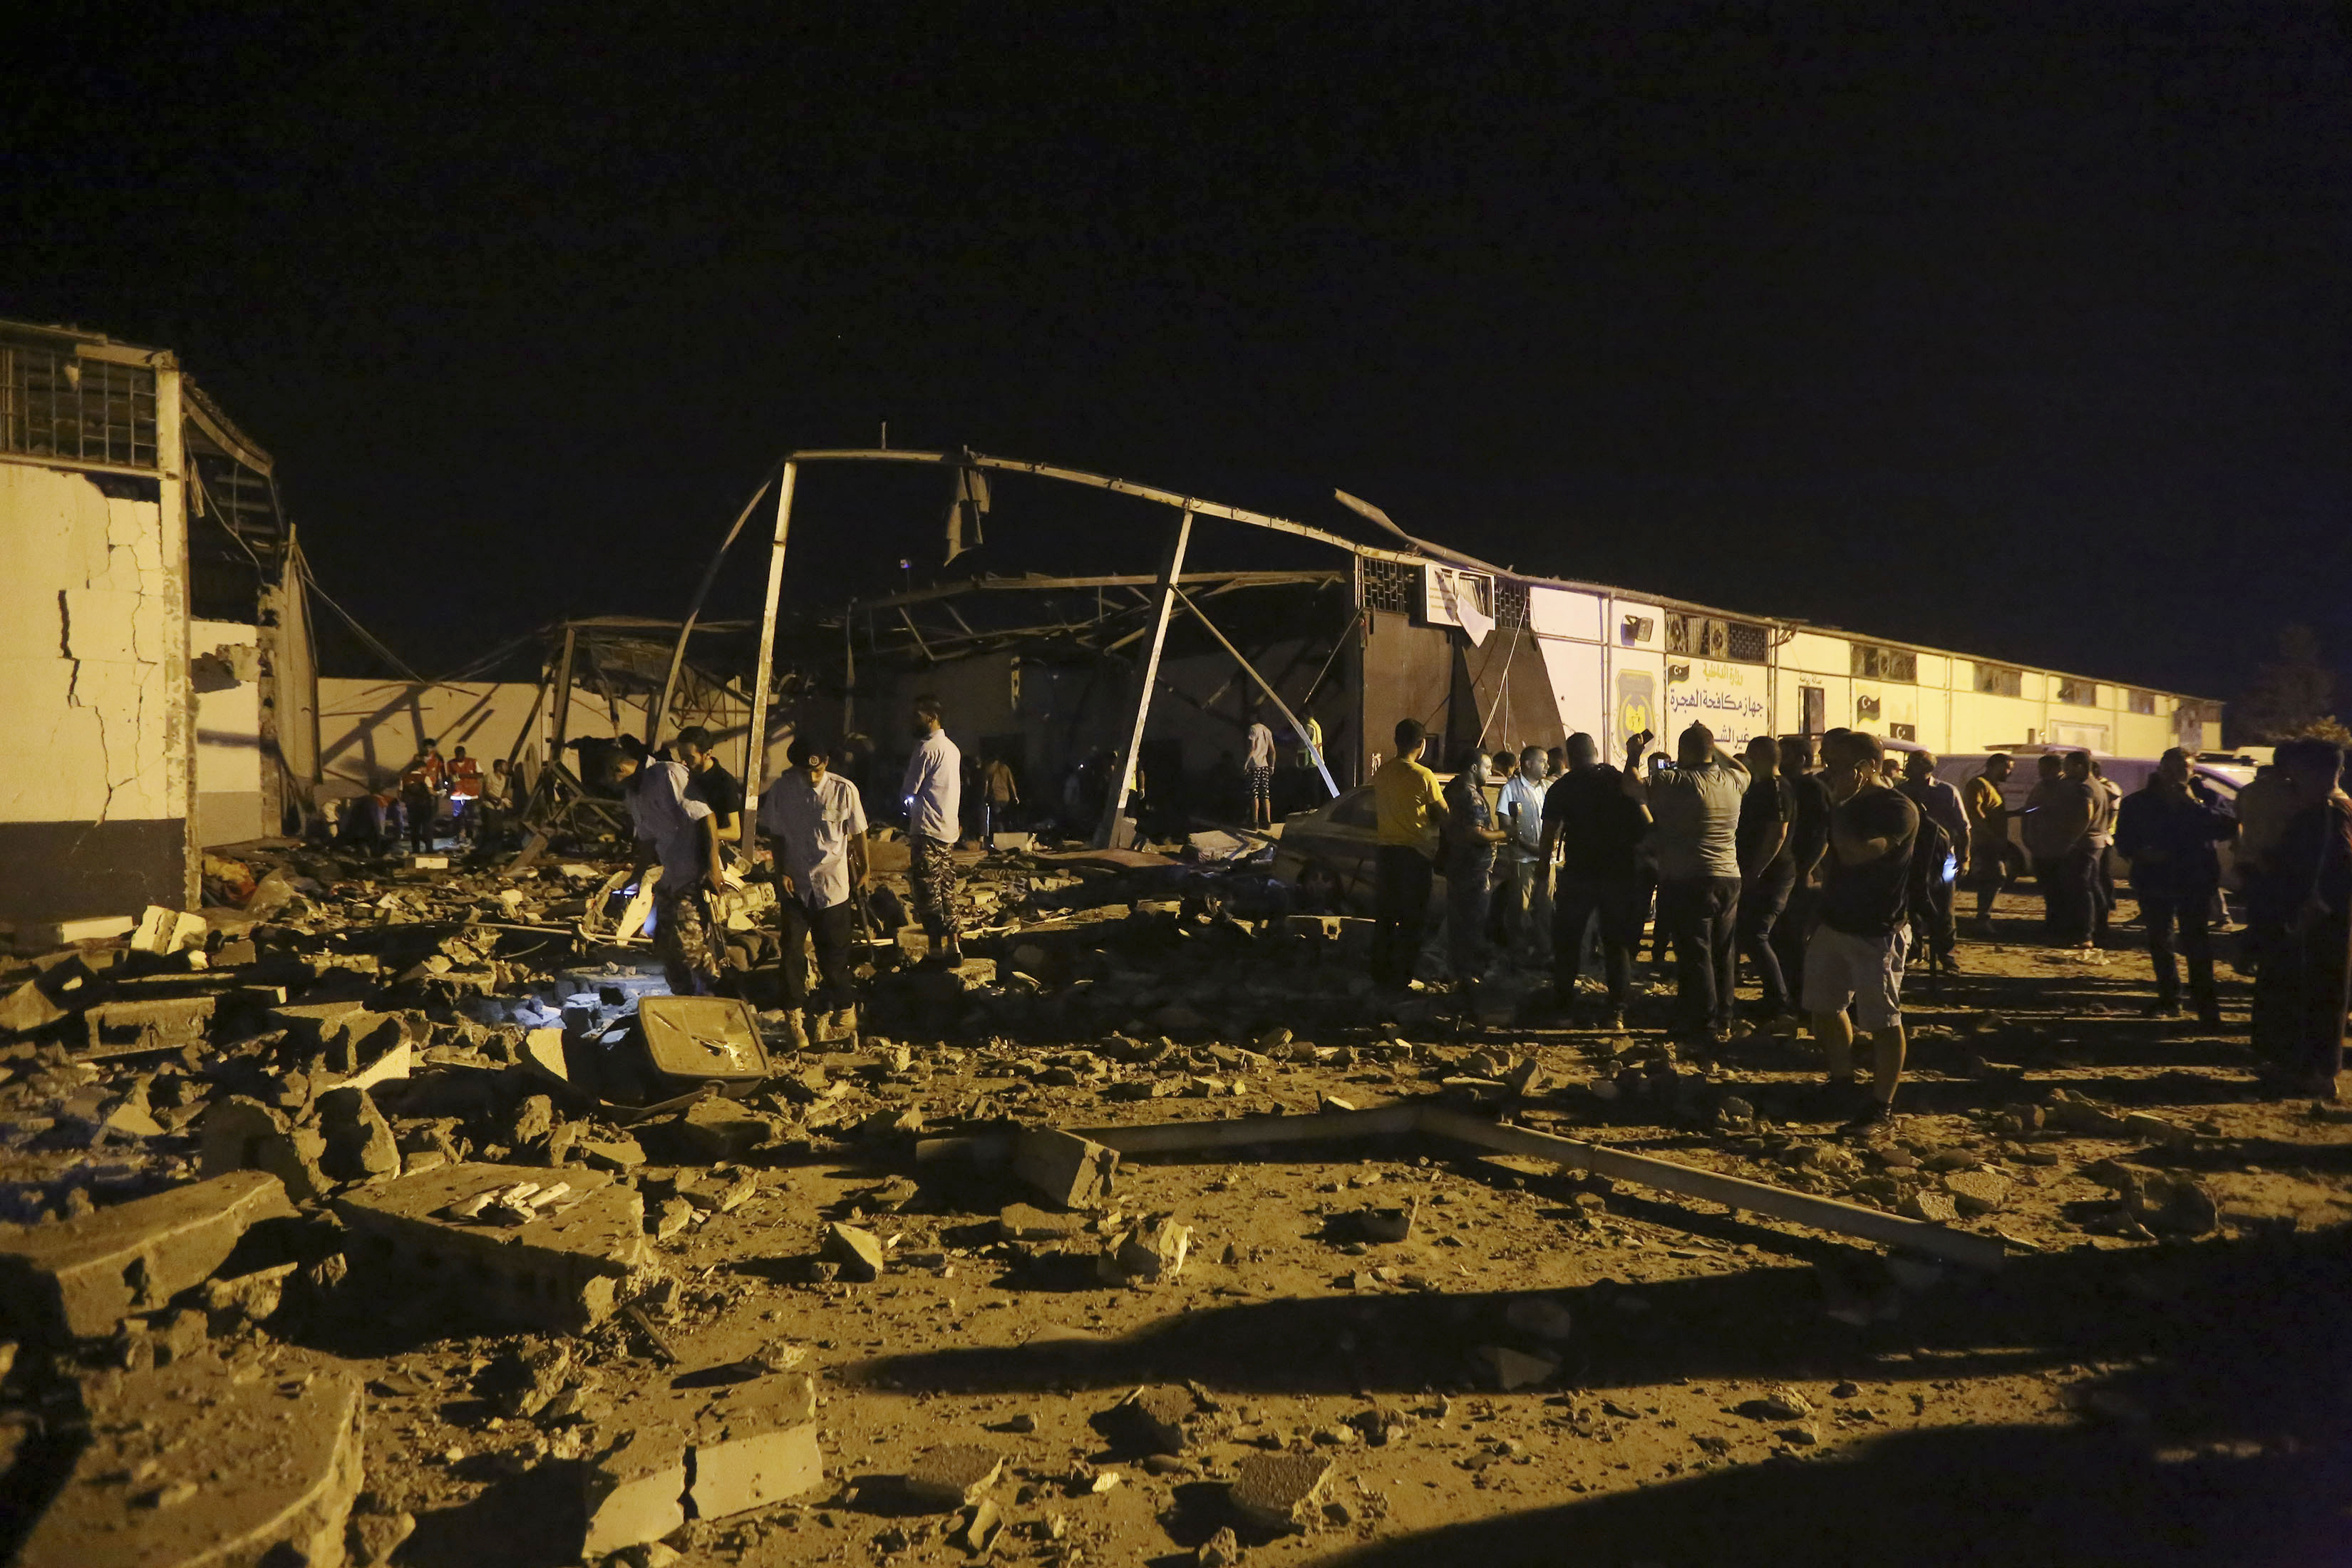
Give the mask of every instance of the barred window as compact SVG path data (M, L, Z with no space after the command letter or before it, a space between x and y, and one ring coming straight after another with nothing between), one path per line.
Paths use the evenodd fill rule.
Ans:
M2157 715L2158 709L2157 695L2150 691L2133 689L2128 693L2128 709L2132 713L2149 716Z
M1403 563L1370 557L1360 557L1362 600L1365 607L1402 613L1412 613L1419 586L1416 568Z
M1530 623L1530 594L1527 584L1500 579L1495 585L1495 616L1497 625L1505 626L1528 626Z
M43 334L29 333L0 340L0 451L131 468L153 468L156 463L155 374L152 369L79 355L73 342Z
M2061 704L2086 707L2097 707L2097 689L2095 682L2072 678L2063 678L2057 682L2055 700Z
M1856 643L1852 646L1852 674L1857 678L1909 682L1917 680L1917 658L1912 651L1876 645Z
M1976 667L1976 689L1982 693L2010 697L2021 697L2022 689L2022 670L2011 668L1979 663Z
M1717 661L1766 662L1769 638L1766 628L1760 625L1693 614L1673 613L1667 616L1667 651Z

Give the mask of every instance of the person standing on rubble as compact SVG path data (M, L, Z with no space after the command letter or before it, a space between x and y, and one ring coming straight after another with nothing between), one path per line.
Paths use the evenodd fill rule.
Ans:
M1457 983L1466 985L1483 976L1488 958L1486 924L1497 849L1508 837L1495 826L1494 809L1486 794L1489 779L1487 757L1472 742L1457 756L1455 769L1444 790L1445 823L1442 840L1447 889L1446 931L1450 966Z
M994 847L994 834L1010 829L1010 813L1022 803L1017 780L1012 768L1002 755L992 752L986 755L980 773L982 811L982 845L992 850Z
M1381 764L1371 779L1376 810L1376 919L1370 962L1372 977L1380 984L1401 987L1410 984L1422 942L1433 882L1432 849L1449 814L1435 774L1419 761L1428 738L1419 720L1399 720L1394 731L1396 756Z
M2041 775L2023 807L2025 840L2044 902L2046 936L2053 945L2074 950L2088 949L2092 943L2096 857L2089 842L2101 804L2089 782L2087 752L2063 759L2055 753L2044 753L2036 763Z
M1976 931L1988 939L1994 934L1992 914L1999 895L2009 882L2009 813L2002 787L2013 770L2014 761L2008 753L1995 752L1988 757L1981 770L1969 780L1962 800L1969 824L1969 880L1977 891Z
M2295 808L2250 893L2250 921L2258 918L2275 933L2260 960L2255 986L2252 1043L2264 1060L2273 1091L2334 1101L2342 1064L2347 1005L2352 1005L2352 801L2340 787L2344 750L2325 740L2305 738L2281 743L2273 763L2292 791Z
M1920 816L1913 802L1884 783L1884 746L1874 735L1853 731L1838 736L1828 748L1825 781L1832 795L1831 840L1818 926L1807 943L1802 1000L1813 1038L1822 1046L1832 1085L1855 1086L1853 1058L1856 1025L1869 1035L1874 1054L1870 1090L1845 1131L1864 1131L1889 1124L1906 1050L1899 995L1909 943L1908 897Z
M1774 927L1773 944L1783 979L1793 994L1801 987L1806 943L1817 920L1832 803L1819 768L1815 742L1811 735L1801 733L1781 737L1779 745L1780 776L1790 786L1795 810L1790 824L1788 847L1792 863L1790 900Z
M447 785L453 833L463 842L476 837L478 827L472 814L481 789L481 775L478 762L468 754L467 748L462 744L456 747L447 764Z
M1694 721L1677 739L1676 764L1642 778L1640 762L1653 736L1645 731L1628 741L1623 792L1649 810L1654 825L1649 839L1659 879L1657 921L1675 948L1680 1027L1690 1039L1717 1044L1727 1038L1735 1011L1736 926L1741 885L1736 835L1748 774L1744 764L1721 753L1708 727Z
M1597 921L1607 998L1600 1026L1622 1029L1631 993L1633 955L1640 943L1649 893L1639 860L1638 847L1648 825L1648 813L1625 796L1618 769L1598 761L1598 747L1590 733L1571 734L1563 750L1565 769L1546 791L1538 861L1549 866L1557 850L1560 864L1553 893L1551 930L1555 1004L1564 1011L1572 1007L1591 928Z
M850 965L855 891L871 881L866 853L866 819L858 792L847 779L828 772L830 746L804 733L795 737L789 753L790 768L762 795L758 824L769 837L780 876L781 984L791 1044L804 1050L811 1040L803 1015L814 999L823 1016L818 1034L824 1038L845 1038L856 1029L855 992ZM806 952L812 943L821 983L813 997L808 983Z
M1250 826L1255 829L1272 826L1272 788L1276 757L1274 733L1261 718L1254 718L1246 731L1246 753L1244 764Z
M1795 881L1795 858L1790 845L1798 808L1795 784L1780 774L1778 745L1770 735L1756 734L1743 751L1750 780L1742 797L1737 829L1737 850L1741 878L1736 924L1738 950L1755 968L1759 984L1759 1022L1769 1025L1794 1014L1795 1006L1774 941L1778 924L1784 916Z
M2098 810L2088 838L2095 851L2094 877L2093 931L2095 942L2103 946L2108 935L2111 916L2118 901L2112 868L2114 834L2123 794L2121 787L2105 776L2103 765L2097 759L2088 759L2089 782L2096 795Z
M2146 931L2157 991L2152 1016L2174 1017L2180 1016L2180 980L2174 945L2175 925L2188 966L2190 994L2201 1023L2210 1027L2221 1025L2209 927L2210 915L2221 872L2216 846L2234 837L2238 823L2214 791L2196 781L2189 752L2176 746L2161 754L2157 771L2142 789L2123 799L2118 814L2115 848L2126 860Z
M399 786L408 841L413 853L429 852L434 843L434 826L438 806L437 790L442 773L442 763L430 740L401 776Z
M961 835L961 753L945 732L941 721L942 706L937 696L922 695L913 704L914 730L919 741L902 779L901 798L907 816L910 857L909 881L918 917L928 937L929 957L952 966L962 963L957 911L957 874L950 852Z
M1972 827L1968 810L1957 788L1935 776L1938 759L1930 752L1919 751L1907 753L1903 760L1904 782L1895 786L1923 816L1923 835L1933 837L1925 826L1930 822L1942 830L1946 852L1955 858L1969 847ZM1956 879L1945 874L1958 867L1939 864L1928 868L1923 884L1925 908L1911 910L1912 922L1924 934L1929 952L1931 997L1937 978L1958 974L1957 957Z
M630 814L636 840L635 872L641 878L656 863L662 869L654 896L654 944L673 995L713 994L723 973L711 932L709 898L724 889L715 817L707 805L688 795L688 773L681 763L648 758L641 742L625 736L613 753L612 774Z
M740 838L745 795L741 782L716 758L711 732L701 725L683 729L671 742L677 762L686 768L689 781L686 789L689 798L701 802L711 813L721 848Z
M1496 811L1508 841L1502 857L1503 878L1496 897L1503 909L1502 931L1507 949L1515 959L1532 964L1543 962L1549 934L1550 895L1548 857L1544 854L1545 750L1532 744L1523 749L1500 795Z

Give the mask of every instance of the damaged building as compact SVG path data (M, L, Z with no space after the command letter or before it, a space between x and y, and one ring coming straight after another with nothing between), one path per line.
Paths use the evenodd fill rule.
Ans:
M269 458L191 380L171 351L133 346L79 330L0 322L0 550L10 568L0 579L0 703L16 727L0 774L0 921L49 931L154 904L194 906L203 847L278 833L316 774L316 699L302 595L286 590L299 576L299 553L279 506Z

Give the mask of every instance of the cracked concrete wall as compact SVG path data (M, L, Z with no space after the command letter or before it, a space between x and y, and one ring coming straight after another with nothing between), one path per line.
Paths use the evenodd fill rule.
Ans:
M6 714L12 742L0 750L0 920L32 921L132 912L144 901L181 904L188 868L184 844L192 776L184 520L177 515L178 480L101 482L84 473L0 462L0 713Z

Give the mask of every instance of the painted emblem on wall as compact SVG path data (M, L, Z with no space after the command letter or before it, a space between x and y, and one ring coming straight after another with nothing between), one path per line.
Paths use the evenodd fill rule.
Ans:
M1616 680L1618 738L1620 743L1644 731L1657 731L1655 678L1651 672L1641 670L1619 670Z

